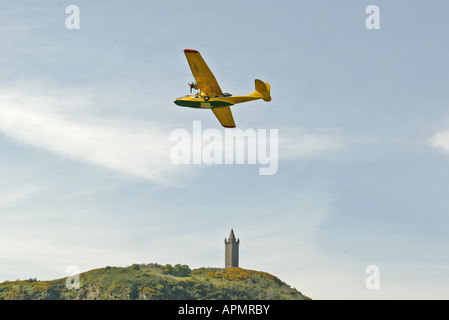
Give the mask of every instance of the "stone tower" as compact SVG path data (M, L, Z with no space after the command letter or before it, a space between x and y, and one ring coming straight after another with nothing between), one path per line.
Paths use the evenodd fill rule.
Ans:
M236 240L233 230L231 228L231 232L228 240L227 241L225 237L225 268L236 267L240 266L239 265L239 243L240 243L239 239Z

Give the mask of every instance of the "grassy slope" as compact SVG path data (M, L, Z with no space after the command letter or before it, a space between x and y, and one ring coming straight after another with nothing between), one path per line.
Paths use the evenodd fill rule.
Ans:
M220 269L216 268L200 268L192 271L186 266L177 265L173 267L169 265L164 266L155 264L143 265L135 264L127 268L115 267L108 267L89 271L80 275L80 289L66 289L66 278L50 281L25 280L21 281L8 281L0 284L0 299L87 299L91 300L104 299L119 299L123 300L134 299L146 299L163 300L172 299L203 300L222 299L281 300L292 299L297 300L310 299L277 278L267 273L239 268Z

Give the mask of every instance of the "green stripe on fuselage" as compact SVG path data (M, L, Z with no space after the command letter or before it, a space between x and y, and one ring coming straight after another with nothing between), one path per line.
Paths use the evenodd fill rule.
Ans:
M212 99L207 102L203 101L195 101L178 99L174 101L174 103L180 106L186 107L197 108L202 108L209 109L217 107L223 107L232 105L232 103L230 103L222 101L216 101L212 100Z

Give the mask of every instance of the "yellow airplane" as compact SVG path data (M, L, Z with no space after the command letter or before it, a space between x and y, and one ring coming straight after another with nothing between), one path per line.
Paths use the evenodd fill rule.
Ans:
M220 88L214 76L198 51L191 49L185 49L184 52L196 82L189 83L191 94L193 89L200 91L194 94L175 99L174 103L180 106L187 107L207 109L211 109L223 127L232 128L236 127L230 107L235 104L255 100L262 99L267 102L271 100L269 84L258 79L255 80L255 91L246 96L234 96L228 93L223 93Z

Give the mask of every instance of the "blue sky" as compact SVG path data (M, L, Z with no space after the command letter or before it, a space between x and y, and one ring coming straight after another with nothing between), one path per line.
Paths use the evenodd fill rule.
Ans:
M64 277L67 265L78 265L81 271L107 266L126 266L136 263L187 264L191 267L224 266L224 240L232 227L240 241L240 266L270 272L315 299L448 299L449 278L448 236L449 144L449 75L446 4L440 1L234 1L220 2L142 1L40 1L3 1L0 5L0 171L0 281L33 278L44 280ZM173 165L170 161L170 133L179 128L192 130L193 121L201 121L202 129L214 128L224 132L211 112L177 107L172 100L188 93L187 83L193 80L183 50L188 47L200 51L224 91L242 95L253 91L255 77L271 83L272 102L257 101L232 107L237 127L244 129L277 129L279 134L279 167L276 175L260 176L258 165ZM368 30L365 26L366 6L373 4L380 8L380 30ZM67 30L65 8L73 3L80 8L80 30ZM380 271L380 289L366 289L366 266L377 265Z

